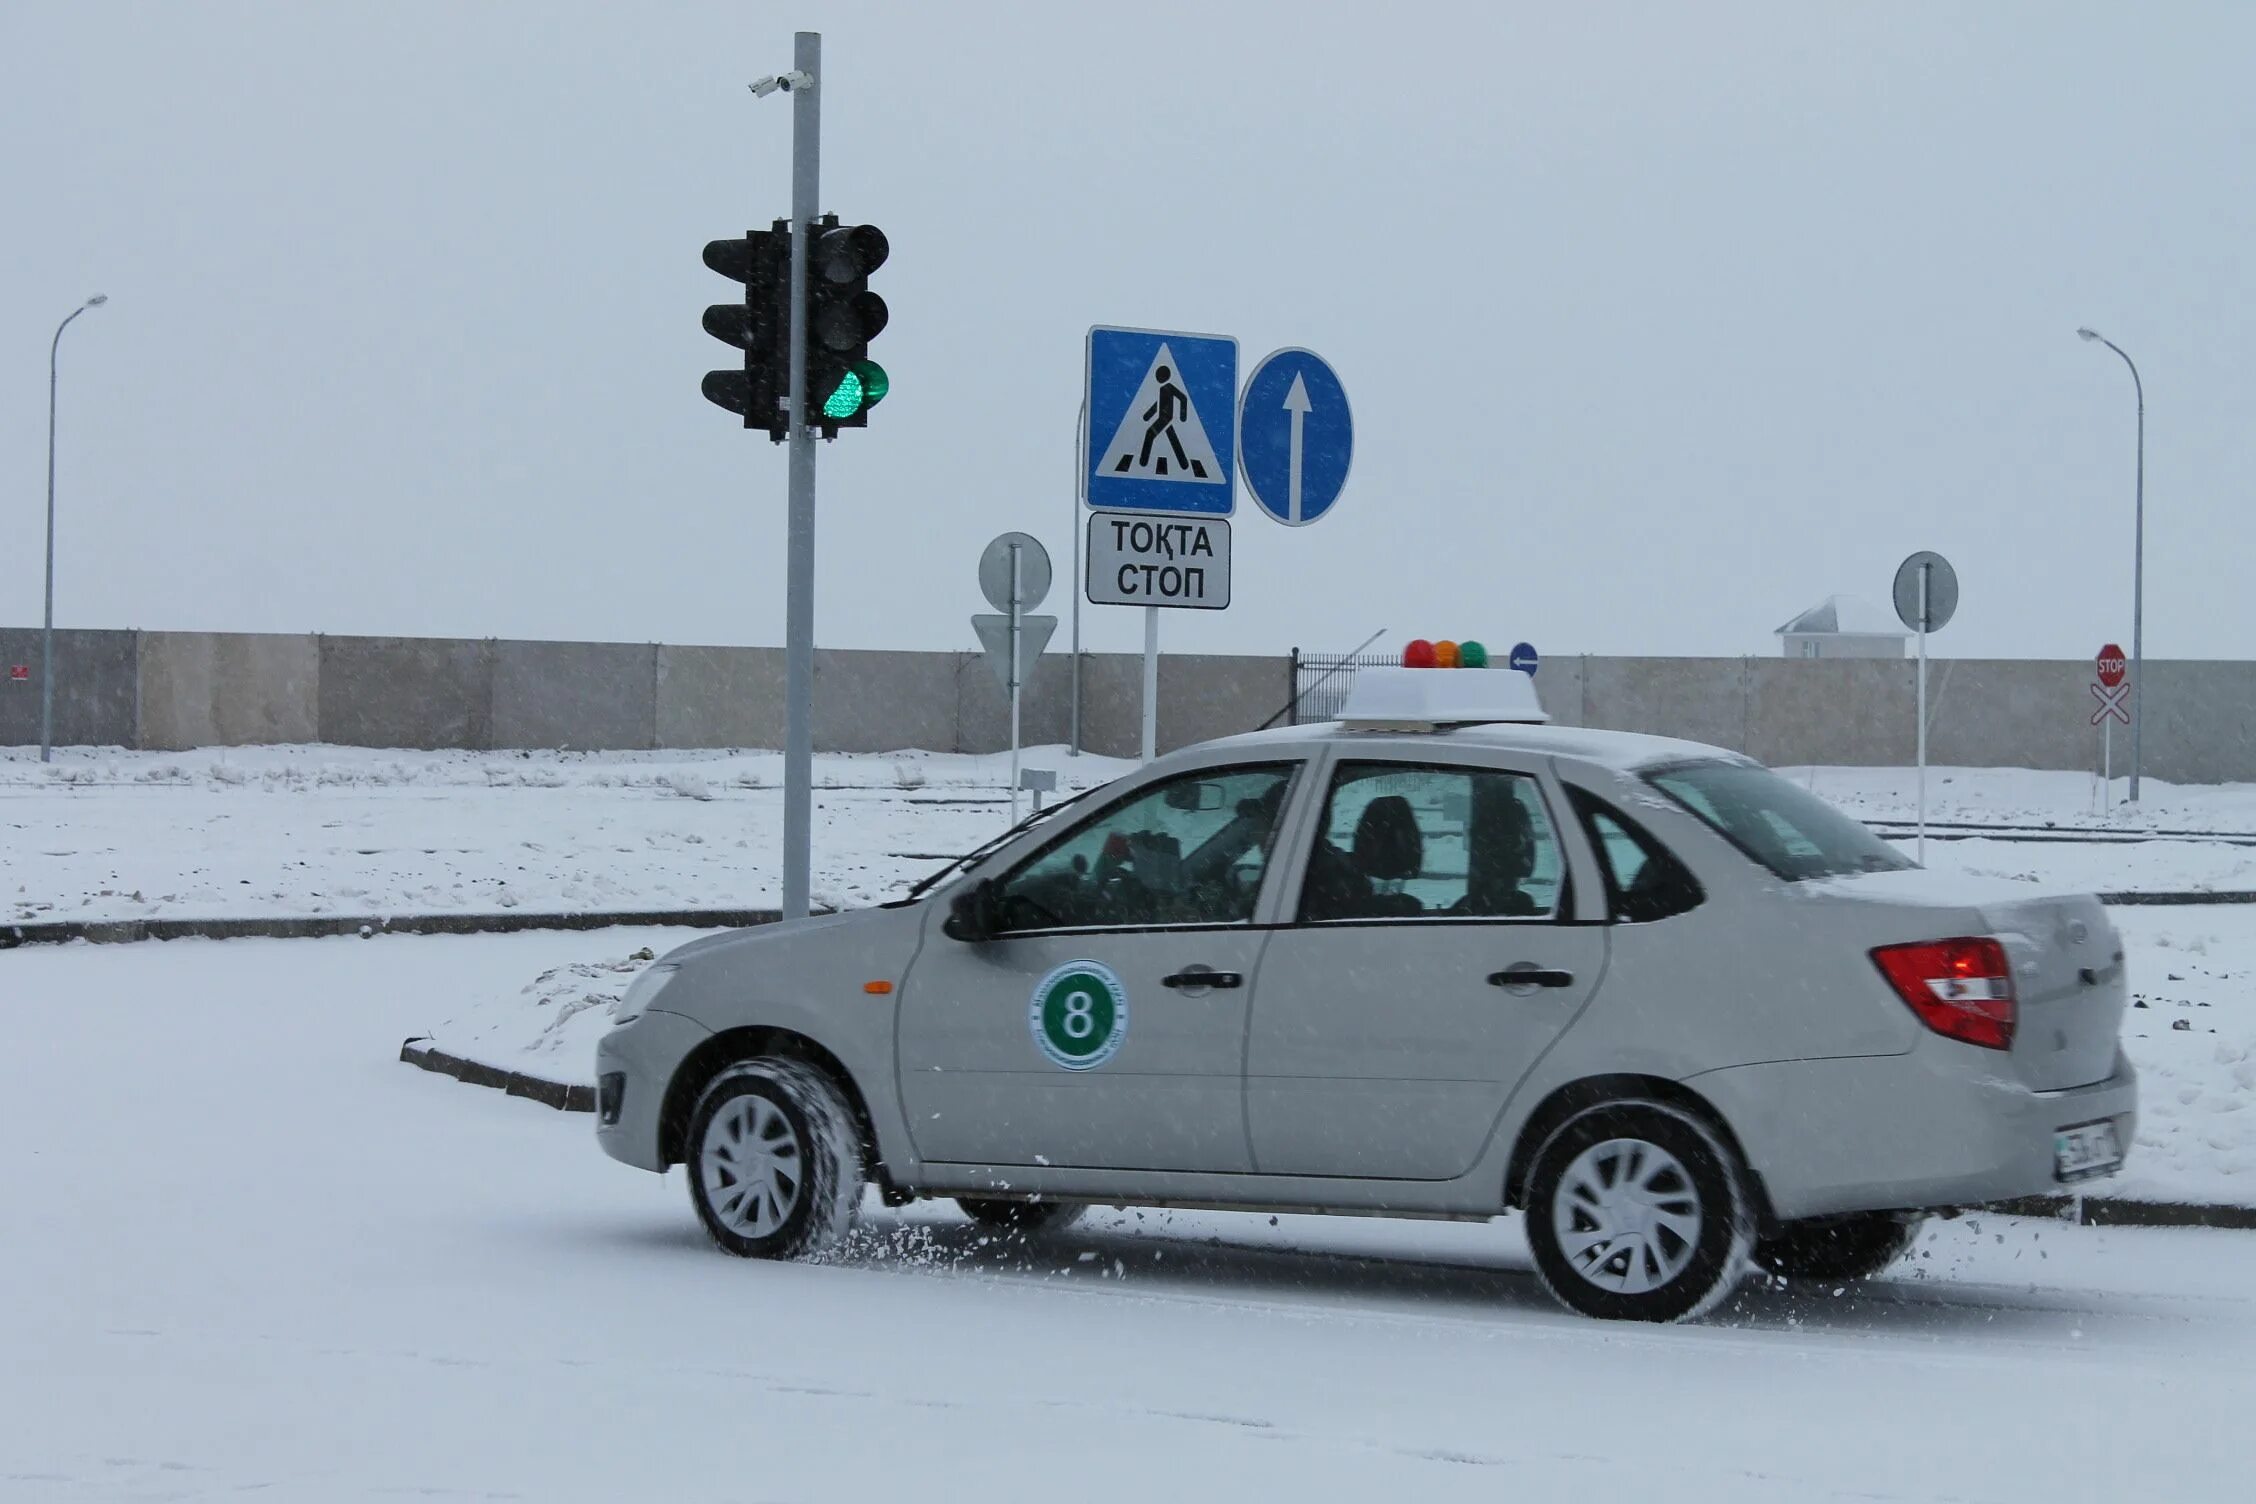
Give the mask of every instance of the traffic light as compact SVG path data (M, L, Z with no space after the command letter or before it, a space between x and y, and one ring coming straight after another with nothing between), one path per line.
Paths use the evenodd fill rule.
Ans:
M786 221L776 221L770 230L749 232L744 238L708 242L702 256L708 267L745 285L744 302L708 306L703 315L702 325L709 334L745 352L742 370L714 370L704 376L701 389L708 400L743 417L744 428L766 430L772 441L788 437L789 229Z
M838 428L867 426L867 412L886 396L890 385L884 368L868 358L869 342L886 327L889 312L883 298L868 289L869 275L884 264L890 251L887 238L877 226L842 226L834 214L818 219L808 252L809 334L808 344L809 420L819 425L825 438L835 438Z

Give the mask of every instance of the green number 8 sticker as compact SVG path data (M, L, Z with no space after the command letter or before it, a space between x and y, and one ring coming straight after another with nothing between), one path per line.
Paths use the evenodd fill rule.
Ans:
M1029 1007L1029 1029L1038 1050L1054 1064L1067 1069L1084 1070L1102 1065L1116 1054L1127 1034L1129 1013L1126 990L1115 973L1100 962L1084 959L1065 963L1046 974L1034 988Z

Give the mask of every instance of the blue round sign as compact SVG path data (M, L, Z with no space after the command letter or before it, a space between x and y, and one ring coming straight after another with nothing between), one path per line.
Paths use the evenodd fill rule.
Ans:
M1345 392L1336 374L1322 358L1305 349L1287 348L1268 355L1257 365L1243 387L1238 410L1239 469L1255 502L1274 519L1296 527L1317 521L1335 504L1345 484L1353 454L1353 421Z
M1532 677L1538 671L1539 661L1536 649L1530 643L1522 642L1515 645L1510 652L1508 662L1510 668L1526 673Z

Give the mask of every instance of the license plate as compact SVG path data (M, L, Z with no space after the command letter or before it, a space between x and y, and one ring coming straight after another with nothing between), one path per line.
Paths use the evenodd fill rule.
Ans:
M2119 1167L2123 1157L2114 1122L2100 1121L2059 1130L2055 1137L2056 1179L2064 1182L2079 1180L2109 1173Z

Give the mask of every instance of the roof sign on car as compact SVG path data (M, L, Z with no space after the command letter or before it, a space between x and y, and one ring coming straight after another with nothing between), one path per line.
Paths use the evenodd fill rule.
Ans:
M1522 673L1486 668L1455 672L1435 672L1419 667L1374 667L1359 669L1340 718L1347 729L1428 731L1456 725L1511 723L1540 724L1550 720L1537 698L1533 677ZM1463 645L1455 645L1461 662ZM1429 653L1437 645L1425 644Z

